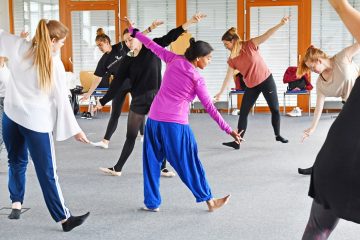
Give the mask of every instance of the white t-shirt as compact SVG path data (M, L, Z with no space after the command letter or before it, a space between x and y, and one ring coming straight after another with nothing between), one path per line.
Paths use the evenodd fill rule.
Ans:
M10 76L10 72L5 63L3 67L0 67L0 97L5 97L6 84L8 83Z
M8 82L5 96L4 111L9 118L20 125L31 130L38 132L47 133L56 131L56 140L61 141L73 136L81 131L73 113L69 100L67 92L65 70L62 62L59 56L53 56L53 74L54 86L52 90L49 94L43 93L38 86L37 68L33 65L33 59L26 56L32 44L19 37L8 33L0 29L0 56L4 56L9 59L8 66L12 76L11 80Z
M359 68L357 64L346 54L348 48L345 48L334 56L334 64L331 76L325 82L319 74L316 85L317 89L317 92L322 93L326 97L341 97L343 101L346 101L349 96L352 89L355 83L355 81L359 75Z

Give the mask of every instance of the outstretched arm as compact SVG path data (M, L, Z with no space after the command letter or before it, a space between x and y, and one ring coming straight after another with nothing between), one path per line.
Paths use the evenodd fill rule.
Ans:
M181 26L180 26L169 31L167 34L160 38L154 38L153 40L158 44L163 47L165 47L169 45L173 42L177 40L180 35L185 31L193 24L197 23L207 16L206 15L201 13L198 13L196 14Z
M360 49L360 44L358 43L356 43L344 49L345 53L345 54L349 59L350 63L352 61L353 57L357 55L358 53L359 55Z
M359 30L360 22L360 12L355 9L349 4L347 0L329 0L329 2L333 7L340 17L348 29L358 42L360 42L360 28Z
M277 30L288 22L290 18L291 17L287 16L281 19L280 23L279 23L265 32L265 33L257 37L251 39L253 43L254 43L256 47L268 40Z
M234 69L229 66L228 67L227 72L221 88L219 92L215 95L215 100L218 101L219 101L221 96L227 87L231 79L233 78L234 74Z
M222 117L212 102L211 98L208 92L206 86L205 81L202 77L196 81L196 86L195 90L198 97L200 101L203 105L208 114L216 121L220 128L235 139L236 142L240 144L243 140L238 132L231 129L231 128L227 123Z
M133 28L132 22L128 19L126 17L126 22L130 33L131 35L132 36L136 38L145 45L145 47L149 49L156 55L161 59L167 63L171 61L177 55L169 51L163 47L157 44L157 43L138 31L137 29Z
M303 141L313 133L316 129L319 122L320 118L322 114L324 104L325 100L325 95L321 94L323 93L318 92L317 95L316 106L312 123L309 129L304 130L304 134L302 140Z
M146 29L141 32L145 35L149 34L152 30L156 29L156 28L164 23L164 21L158 20L154 20L150 26Z

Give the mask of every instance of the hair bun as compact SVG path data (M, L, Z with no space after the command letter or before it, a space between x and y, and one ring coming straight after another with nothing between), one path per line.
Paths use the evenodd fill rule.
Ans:
M189 41L190 45L196 44L194 43L196 42L194 38L193 37L189 39Z
M236 33L237 31L238 30L234 27L231 27L229 30L230 33Z
M105 34L104 29L102 28L98 28L96 32L97 36Z

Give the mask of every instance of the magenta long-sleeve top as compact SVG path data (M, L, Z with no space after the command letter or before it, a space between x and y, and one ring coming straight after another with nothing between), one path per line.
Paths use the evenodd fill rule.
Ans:
M189 104L197 96L207 112L217 123L222 130L229 134L233 131L225 121L215 107L207 90L204 78L198 73L194 65L190 63L187 59L182 56L175 54L160 46L144 35L140 32L136 32L136 38L143 43L145 47L149 49L166 63L166 68L161 86L150 108L149 117L154 120L165 122L172 122L182 124L188 124ZM129 30L132 32L133 28Z

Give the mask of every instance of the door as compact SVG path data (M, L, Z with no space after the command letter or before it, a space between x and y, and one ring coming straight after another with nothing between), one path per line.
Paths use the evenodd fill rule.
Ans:
M262 1L248 0L246 3L246 38L249 39L260 35L264 33L269 29L273 27L280 22L281 18L285 16L291 16L289 23L283 26L265 42L259 46L260 53L264 59L274 77L277 88L280 106L282 106L284 94L283 93L286 89L287 85L282 81L285 70L290 66L297 66L299 54L298 53L299 46L298 42L299 36L299 3L296 1ZM256 104L258 111L268 111L267 103L261 94ZM287 98L287 106L298 106L297 98L293 96Z

